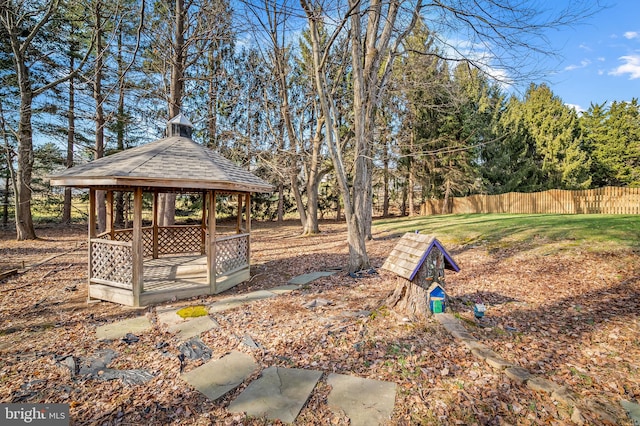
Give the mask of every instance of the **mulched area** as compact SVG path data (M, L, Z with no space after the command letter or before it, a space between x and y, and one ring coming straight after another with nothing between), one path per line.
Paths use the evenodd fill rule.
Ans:
M70 403L72 424L256 424L278 424L227 412L225 408L251 380L218 401L210 401L180 380L181 365L187 372L205 362L201 359L180 361L180 340L156 322L152 332L141 334L137 342L95 341L96 326L142 314L156 320L155 307L135 309L104 302L86 304L86 227L39 227L40 241L15 242L7 232L0 236L1 268L28 266L26 271L0 281L0 402ZM570 410L552 399L513 382L476 358L432 319L417 324L386 308L383 301L395 288L395 276L386 270L354 280L343 271L317 280L294 292L213 315L220 326L200 336L216 359L233 350L249 352L264 369L271 366L309 368L395 382L399 386L391 424L570 424ZM567 249L540 240L522 245L448 247L462 271L446 275L451 308L474 336L502 357L556 383L569 386L580 395L616 407L620 399L640 400L640 254L629 251L610 252L582 247ZM175 307L211 303L229 295L284 285L292 277L314 271L344 268L347 256L345 224L321 223L322 235L300 238L298 222L287 222L283 225L255 223L252 239L252 279L223 294L173 303ZM59 360L89 358L109 349L118 354L107 367L126 370L145 369L154 375L145 384L125 384L120 380L102 380L77 374ZM298 418L298 424L349 424L345 415L328 410L326 376L319 383ZM374 266L380 266L400 236L377 233L367 247ZM480 323L473 318L472 306L478 298L489 307ZM242 343L247 334L259 347L253 349ZM306 308L315 298L330 302ZM622 414L618 424L632 424ZM591 425L602 421L586 417Z

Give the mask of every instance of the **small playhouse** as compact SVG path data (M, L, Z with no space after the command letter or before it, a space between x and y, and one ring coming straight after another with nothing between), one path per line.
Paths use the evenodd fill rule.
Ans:
M445 268L457 272L461 269L438 240L434 236L416 233L406 233L400 240L391 252L382 267L382 268L397 274L397 285L393 295L388 300L388 306L399 308L407 313L417 316L426 316L432 313L439 313L444 312L447 302L445 287Z

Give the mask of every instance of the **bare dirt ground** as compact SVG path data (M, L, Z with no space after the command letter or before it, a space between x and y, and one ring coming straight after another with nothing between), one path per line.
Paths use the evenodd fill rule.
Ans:
M84 226L38 228L39 241L15 242L11 233L0 236L0 268L27 267L26 271L0 281L0 402L41 402L70 404L72 424L179 425L279 424L227 412L225 408L249 382L214 403L181 381L176 336L157 325L135 343L95 340L95 327L114 321L140 315L155 316L155 308L132 309L105 302L87 304L85 230ZM200 336L218 358L233 349L250 353L262 367L277 366L313 369L392 381L398 385L395 409L390 424L571 425L571 409L514 382L476 358L434 320L413 323L384 307L384 299L394 290L395 276L380 269L378 274L355 280L342 272L315 281L294 292L214 315L220 326ZM617 424L632 424L618 406L621 399L640 401L640 254L631 252L592 252L588 247L558 250L541 240L525 246L491 247L482 246L448 247L462 271L447 274L447 290L451 298L450 307L476 337L502 357L543 377L569 387L586 399L610 410ZM252 242L252 279L225 294L175 303L179 306L211 303L229 295L278 286L303 273L344 267L347 256L345 225L323 222L321 236L300 238L297 222L282 224L255 224ZM66 356L89 357L103 349L115 349L119 356L108 366L121 369L147 369L155 378L141 385L125 385L119 380L99 380L75 375L59 361ZM297 420L297 424L349 424L346 416L329 411L326 400L329 389L322 378ZM400 236L377 233L367 247L374 266L380 266ZM489 307L481 326L473 319L472 306L478 297ZM263 348L254 351L240 342L246 333ZM320 297L333 303L309 309L304 304ZM603 424L603 418L584 416L587 424ZM184 371L197 367L203 361L190 361ZM168 344L169 357L157 348Z

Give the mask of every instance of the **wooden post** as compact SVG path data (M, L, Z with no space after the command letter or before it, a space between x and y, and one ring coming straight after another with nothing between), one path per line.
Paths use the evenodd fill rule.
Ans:
M155 259L159 258L158 251L158 238L159 234L158 229L158 191L154 190L153 196L152 213L152 223L153 221L152 228L152 258Z
M251 194L246 192L245 197L245 204L246 224L246 228L245 232L248 234L247 239L247 264L250 265L250 256L251 230Z
M93 260L93 253L91 239L95 238L96 234L96 193L95 189L91 188L90 187L89 194L88 221L88 289L89 287L87 301L90 302L91 300L90 294L91 292L91 285Z
M133 229L132 252L132 279L133 301L133 306L140 306L140 295L143 291L143 250L142 227L142 198L143 200L142 188L138 187L134 191L134 210Z
M209 279L210 293L214 294L216 290L216 191L209 191L208 208L208 239L209 249L207 255L207 270Z
M206 253L206 236L207 226L206 222L207 214L206 216L207 204L207 191L202 191L202 206L201 229L201 248L200 250L202 256Z
M242 208L243 194L239 193L237 196L237 207L238 211L237 214L236 233L238 234L242 232Z
M108 190L106 193L106 230L110 235L110 239L113 240L114 238L114 203L113 190Z

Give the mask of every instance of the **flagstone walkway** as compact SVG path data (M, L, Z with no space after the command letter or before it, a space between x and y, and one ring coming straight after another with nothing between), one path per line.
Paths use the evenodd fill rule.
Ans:
M293 423L319 381L323 378L324 372L316 370L285 368L273 366L263 370L260 377L255 380L232 401L228 408L232 412L244 412L248 415ZM333 411L346 413L352 425L378 425L386 423L391 417L395 404L396 384L352 376L332 373L326 376L325 381L332 389L328 396L328 405ZM483 344L477 341L453 315L443 313L434 316L452 336L467 346L474 355L495 369L502 370L510 379L535 391L549 394L553 400L566 404L572 408L572 422L584 425L581 410L589 410L606 420L615 419L619 412L611 413L602 410L596 405L582 399L570 389L534 375L502 358ZM217 360L212 360L181 376L185 382L212 400L216 400L235 389L253 375L259 367L251 355L234 351ZM284 286L224 298L208 306L208 313L217 313L259 300L270 298L293 291L318 278L331 275L337 271L325 271L295 276ZM178 336L183 342L219 326L211 316L182 319L175 308L159 308L156 312L158 321ZM147 315L101 326L96 329L97 340L110 340L124 338L132 334L146 332L153 327ZM621 407L636 425L640 425L640 405L623 400Z
M293 423L324 373L318 370L287 368L272 366L263 370L259 378L250 383L231 403L228 408L230 412L243 412L247 415ZM333 387L329 394L329 405L332 410L345 413L350 419L352 425L374 425L386 423L391 417L395 403L396 384L346 375L329 374L325 381ZM218 359L210 361L182 375L185 382L212 400L216 400L235 389L253 375L259 367L253 357L247 354L235 351ZM224 298L208 306L208 313L218 313L256 301L273 297L291 292L319 278L332 275L337 271L321 271L302 275L292 278L287 285ZM218 326L217 322L209 315L200 317L184 319L177 315L178 308L157 308L156 315L158 322L177 335L184 342ZM96 328L96 339L101 340L120 339L135 333L144 333L153 327L147 315L134 318L108 324Z

